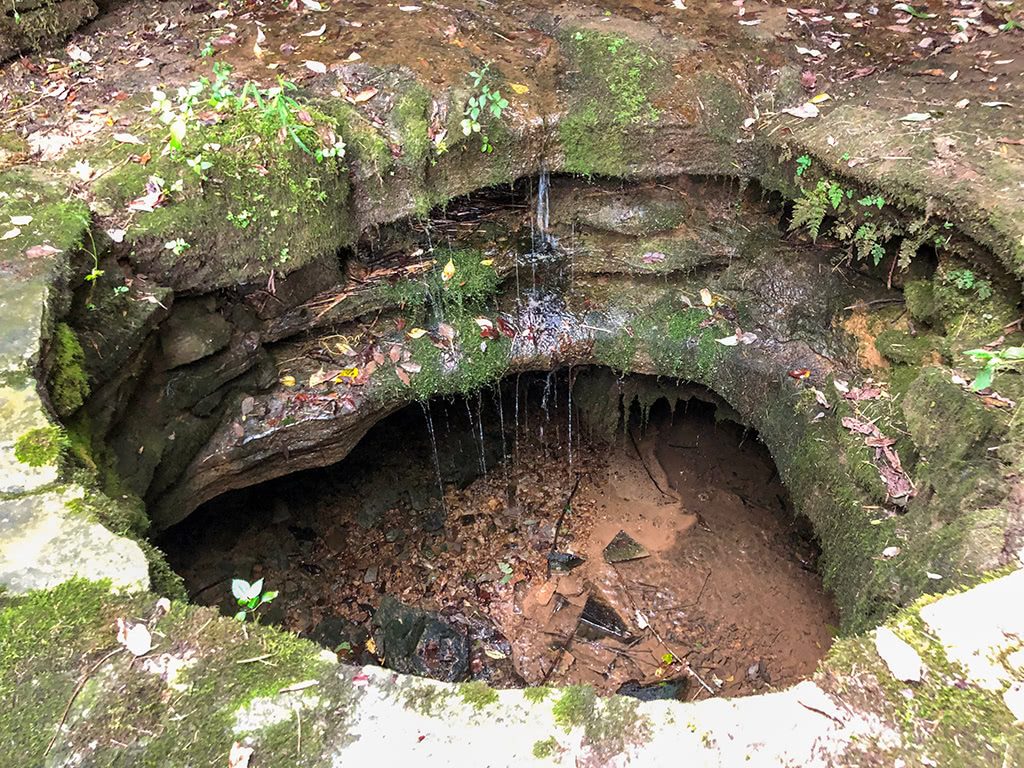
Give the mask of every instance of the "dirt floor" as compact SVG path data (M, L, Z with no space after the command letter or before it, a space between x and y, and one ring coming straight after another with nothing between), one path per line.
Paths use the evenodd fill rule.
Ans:
M634 415L629 431L610 444L583 435L575 412L570 459L566 377L523 376L517 408L513 385L506 383L500 409L494 392L429 407L446 493L442 509L425 412L414 405L373 429L351 458L332 468L305 473L211 502L162 541L197 600L231 608L227 581L233 576L265 578L267 587L283 592L266 617L294 631L315 636L322 620L340 616L352 622L356 646L383 594L437 613L471 637L471 674L499 686L588 683L602 690L693 699L713 695L741 695L792 683L810 674L829 646L837 615L814 570L814 547L793 515L769 454L753 434L731 422L715 422L713 406L698 400L680 401L673 419L666 400L658 403L644 429ZM615 564L605 563L604 548L623 530L649 555ZM557 528L557 550L586 560L568 573L547 572ZM348 643L342 656L372 662L373 654Z

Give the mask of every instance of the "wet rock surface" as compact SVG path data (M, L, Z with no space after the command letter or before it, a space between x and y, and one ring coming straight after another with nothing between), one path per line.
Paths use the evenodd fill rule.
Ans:
M449 682L464 680L469 674L468 641L466 635L434 614L407 606L390 596L385 596L373 617L372 622L377 648L388 666L395 670Z

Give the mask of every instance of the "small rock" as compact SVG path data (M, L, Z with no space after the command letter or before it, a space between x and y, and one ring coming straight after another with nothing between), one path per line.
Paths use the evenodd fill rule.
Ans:
M624 531L620 530L603 551L605 561L610 564L648 557L650 553L641 545Z
M685 700L689 685L689 678L683 677L644 685L636 681L629 681L620 686L616 692L619 695L629 696L644 701L673 700Z
M374 565L366 569L363 578L363 583L372 584L377 581L379 569L378 566Z
M405 539L406 535L404 529L394 528L388 530L385 535L385 538L388 543L394 543Z
M551 573L566 573L584 563L585 559L574 554L566 552L556 552L552 551L547 556L548 566Z
M586 639L597 639L608 637L625 642L630 642L633 638L623 620L607 602L592 593L588 598L581 613L576 634Z
M889 669L892 675L898 680L905 682L917 682L921 681L923 663L917 651L911 646L886 627L880 627L876 632L875 642L876 650Z

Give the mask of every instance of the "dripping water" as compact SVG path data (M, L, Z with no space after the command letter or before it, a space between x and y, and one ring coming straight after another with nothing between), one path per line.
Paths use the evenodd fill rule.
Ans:
M486 459L486 448L483 424L483 405L482 390L477 390L477 417L479 430L480 448L481 465L483 472L485 478L487 474Z
M447 510L445 501L444 486L443 480L441 474L437 444L433 421L428 401L421 401L421 406L423 410L426 422L432 449L433 462L439 491L439 495L443 511L447 514Z

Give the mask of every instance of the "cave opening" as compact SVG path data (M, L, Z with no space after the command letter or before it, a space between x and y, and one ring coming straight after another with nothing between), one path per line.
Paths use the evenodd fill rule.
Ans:
M340 464L299 472L215 498L163 534L159 542L195 600L233 614L238 608L231 589L233 579L258 580L280 596L260 609L258 619L312 638L350 663L373 664L444 680L482 680L496 687L588 684L603 692L691 700L713 695L740 696L786 686L810 675L830 646L838 614L815 569L818 551L809 522L796 515L769 451L729 405L703 386L582 366L512 375L488 389L411 404L380 420Z

